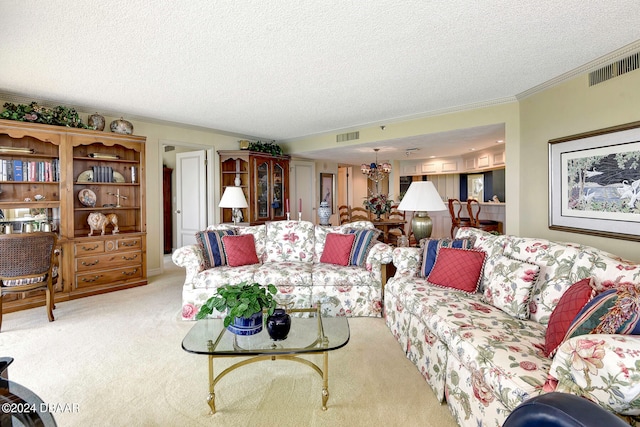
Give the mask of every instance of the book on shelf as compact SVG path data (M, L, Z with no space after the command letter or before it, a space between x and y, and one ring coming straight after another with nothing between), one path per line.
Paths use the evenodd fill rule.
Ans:
M60 174L59 165L59 159L54 159L51 161L28 161L5 159L0 159L0 181L19 182L58 182Z
M113 168L106 166L92 166L93 178L93 182L105 182L109 183L113 182Z

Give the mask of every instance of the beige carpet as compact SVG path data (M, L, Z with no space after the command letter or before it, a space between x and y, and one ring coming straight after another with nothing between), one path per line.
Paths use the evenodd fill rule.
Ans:
M55 322L48 323L44 307L5 315L0 336L0 355L16 359L9 369L10 379L32 389L48 404L69 404L79 410L54 414L59 426L210 426L366 426L374 424L389 426L456 426L447 406L438 404L432 391L411 362L407 360L381 318L350 318L351 341L344 347L329 354L329 398L327 411L321 411L321 377L304 365L283 361L267 361L246 366L230 374L220 381L216 389L217 414L211 416L206 401L208 386L207 357L188 353L181 349L181 341L193 324L179 319L183 270L165 262L168 268L164 275L153 277L147 286L57 304ZM217 363L217 368L229 366L231 358ZM319 364L321 356L308 356Z

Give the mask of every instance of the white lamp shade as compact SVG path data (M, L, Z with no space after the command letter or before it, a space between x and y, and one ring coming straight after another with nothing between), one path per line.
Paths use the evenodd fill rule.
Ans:
M224 208L244 208L248 207L248 205L242 189L241 187L235 187L231 186L226 188L222 197L219 204L219 207Z
M442 211L447 209L433 183L429 181L413 181L400 203L397 209L403 211Z

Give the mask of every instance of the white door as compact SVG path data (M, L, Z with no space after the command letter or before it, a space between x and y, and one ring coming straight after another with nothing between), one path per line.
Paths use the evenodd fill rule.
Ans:
M316 192L313 178L315 175L315 166L314 162L308 161L295 160L290 163L290 179L291 219L298 220L299 205L302 204L302 219L308 221L318 223L316 209L319 202L316 203Z
M195 233L205 229L207 225L207 191L206 168L206 152L202 150L176 154L176 220L177 248L196 243Z

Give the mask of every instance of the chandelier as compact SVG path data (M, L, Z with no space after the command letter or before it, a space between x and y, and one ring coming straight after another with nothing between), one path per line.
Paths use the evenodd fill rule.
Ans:
M392 168L389 163L378 164L378 158L377 154L379 150L377 148L373 150L376 152L376 159L375 163L371 163L370 165L364 164L361 165L361 172L365 175L371 180L377 183L383 179L387 178L390 173Z

